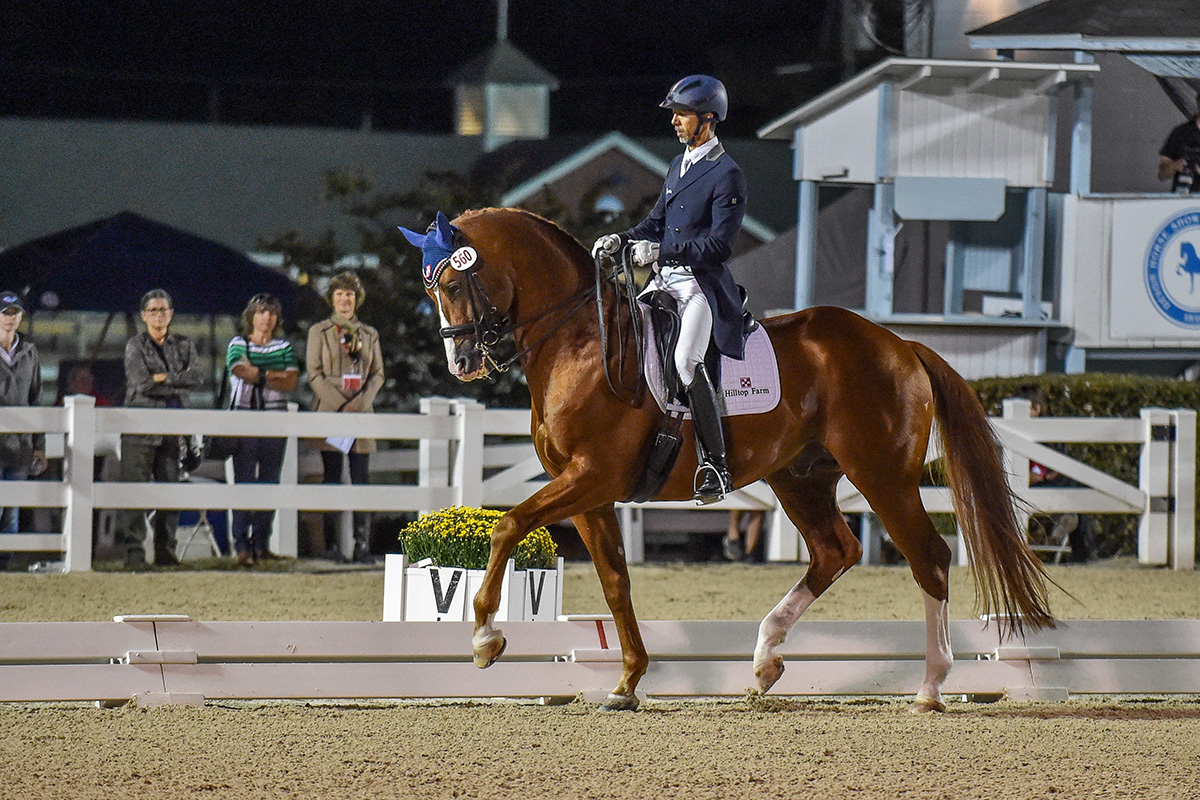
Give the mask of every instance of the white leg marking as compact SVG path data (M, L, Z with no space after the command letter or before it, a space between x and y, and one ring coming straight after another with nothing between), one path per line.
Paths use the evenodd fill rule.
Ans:
M940 710L944 707L941 695L941 687L954 664L949 635L948 610L948 601L939 601L925 593L926 630L927 640L926 673L925 679L917 696L917 707L925 706L927 710Z
M793 587L761 622L754 657L754 665L756 673L776 659L775 648L784 642L790 629L816 598L802 580Z
M502 637L503 635L501 630L495 628L493 624L494 618L494 614L489 614L483 624L474 631L472 641L473 647L476 652L479 652L481 648Z

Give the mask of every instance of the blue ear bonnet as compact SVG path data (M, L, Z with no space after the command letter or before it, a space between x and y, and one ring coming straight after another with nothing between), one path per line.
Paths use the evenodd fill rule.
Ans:
M426 234L419 234L398 225L399 229L409 242L422 250L422 273L424 284L428 290L436 287L441 274L449 263L449 259L455 250L455 238L462 233L453 226L442 212L438 211Z

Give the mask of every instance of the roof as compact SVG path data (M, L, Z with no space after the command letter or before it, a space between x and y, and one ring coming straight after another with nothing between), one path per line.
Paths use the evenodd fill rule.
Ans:
M474 171L492 175L501 169L513 186L501 198L501 205L517 205L546 185L561 179L609 150L618 150L656 175L663 178L681 147L677 141L663 137L634 140L615 130L598 138L581 141L574 137L512 143L481 159ZM795 190L790 175L790 151L777 145L750 140L729 140L724 142L743 170L752 192L763 199L743 221L743 228L763 242L773 239L779 230L795 223ZM767 212L771 222L766 221L759 212Z
M590 162L599 155L612 149L619 150L649 170L661 175L665 175L670 163L659 158L620 132L613 131L557 159L538 172L506 192L501 201L503 205L516 205L538 191L542 186L560 179Z
M1003 82L1021 85L1028 92L1048 93L1060 84L1082 74L1099 72L1099 66L1093 64L1037 63L985 60L955 60L892 58L881 62L759 129L758 136L764 139L792 139L795 130L885 83L896 84L902 91L928 79L960 81L965 89L979 88L985 84Z
M432 169L466 170L482 153L483 138L440 134L405 134L334 129L80 120L21 119L0 117L0 209L0 247L6 247L129 210L245 252L261 249L262 243L294 230L304 237L332 229L340 250L354 252L362 243L356 220L343 212L340 204L327 199L326 175L331 172L367 178L377 193L400 194L414 190ZM415 218L399 218L397 224L416 225Z
M1113 50L1128 51L1133 50L1191 52L1200 51L1200 0L1048 0L967 33L972 47L1003 49Z
M321 306L319 296L278 272L259 265L237 250L127 211L27 242L0 253L0 283L27 293L30 309L137 312L143 292L155 287L167 290L180 312L211 315L239 315L251 296L264 291L279 297L286 318L302 318Z
M533 61L505 39L502 39L455 71L449 80L450 85L471 84L497 84L544 85L553 90L560 87L556 77Z

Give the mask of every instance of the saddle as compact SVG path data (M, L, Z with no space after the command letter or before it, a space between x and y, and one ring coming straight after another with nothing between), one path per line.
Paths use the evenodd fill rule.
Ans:
M681 324L677 303L673 297L665 292L655 291L639 300L647 307L647 319L650 335L647 342L647 381L656 400L667 415L653 440L648 443L643 458L643 471L638 484L628 502L646 502L658 492L673 468L682 440L680 430L683 419L687 416L686 391L678 374L673 355L679 337ZM711 342L703 360L719 397L729 393L722 391L722 362L726 360ZM761 331L759 323L745 307L747 296L744 288L738 285L743 307L742 326L743 339L748 340L757 331Z

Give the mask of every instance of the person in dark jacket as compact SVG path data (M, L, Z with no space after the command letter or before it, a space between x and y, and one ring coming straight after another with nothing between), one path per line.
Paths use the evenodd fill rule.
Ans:
M125 406L159 408L186 408L189 393L201 384L203 375L195 346L188 337L169 332L174 309L170 295L163 289L151 289L141 299L141 314L146 330L126 342L124 361L126 384ZM178 482L183 441L178 435L122 435L120 479L127 482ZM146 515L141 509L122 511L116 533L118 544L125 546L125 564L133 569L146 568L145 542L147 531ZM179 564L175 551L175 533L178 521L178 510L159 510L153 512L155 566Z
M0 406L39 406L42 387L40 358L37 347L31 339L18 333L24 311L20 297L15 291L0 292ZM0 480L25 480L31 475L40 474L46 468L45 433L9 433L0 435ZM0 533L16 533L18 529L19 508L5 506L0 513ZM8 567L8 555L0 553L0 570Z
M598 238L592 255L613 254L628 243L635 264L653 269L645 291L665 291L675 299L681 319L681 329L673 363L684 387L695 428L700 466L697 472L696 501L703 504L718 501L731 489L717 390L703 360L711 341L723 355L739 360L743 358L742 307L739 290L727 266L744 216L746 184L742 171L716 138L715 127L727 117L728 99L723 83L707 75L684 77L672 87L660 106L672 110L672 127L686 150L671 163L661 194L646 220L626 231Z
M1158 173L1159 180L1172 180L1172 191L1200 192L1200 92L1196 97L1196 110L1190 119L1172 129L1160 150L1160 159Z

